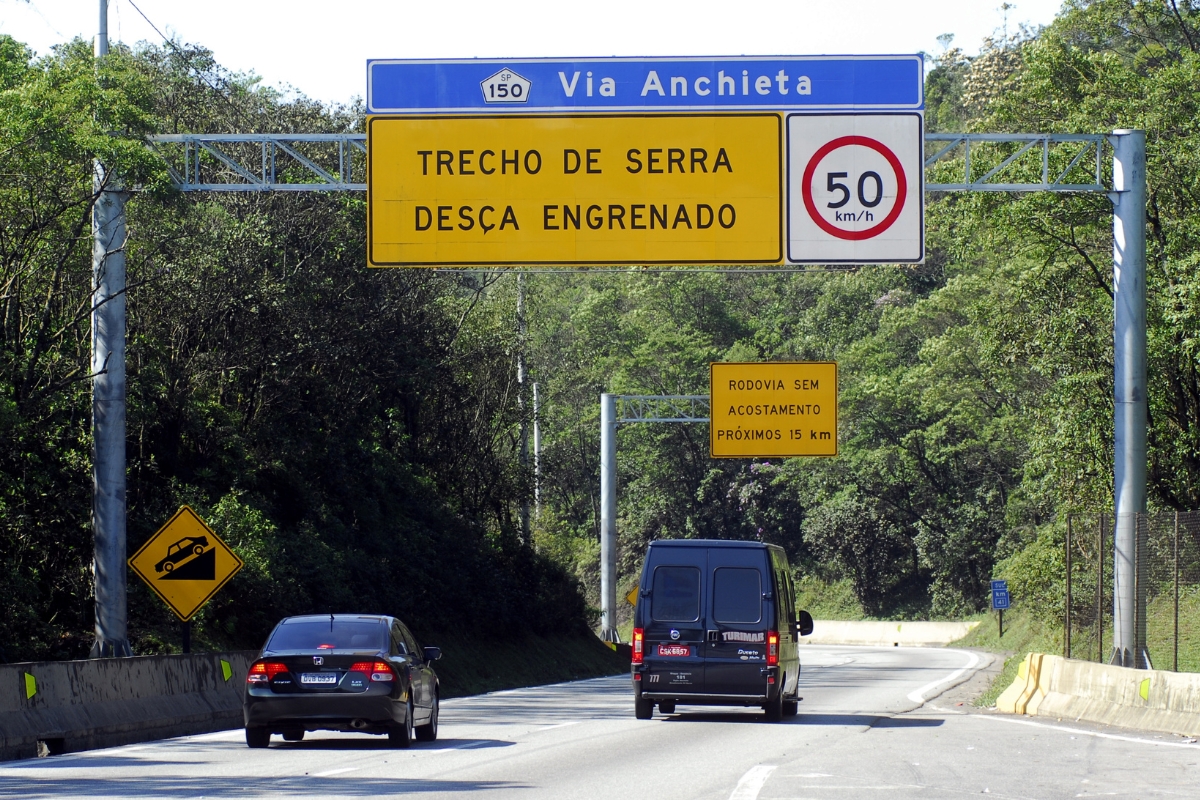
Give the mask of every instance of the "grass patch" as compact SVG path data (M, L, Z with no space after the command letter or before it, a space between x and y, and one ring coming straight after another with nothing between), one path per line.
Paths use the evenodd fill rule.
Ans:
M1028 652L1062 653L1062 633L1061 626L1051 630L1039 617L1013 608L1005 614L1003 637L999 633L996 612L986 612L975 615L971 618L981 623L962 639L952 643L951 646L979 649L1005 656L1004 666L991 685L975 702L975 706L988 707L994 705L997 698L1015 680L1018 666Z
M852 582L848 579L828 581L807 574L796 579L797 607L808 611L815 619L846 621L866 620L868 616L854 594Z
M629 667L628 658L623 658L590 633L566 638L547 638L531 635L522 638L489 642L472 640L453 644L453 637L441 637L443 656L435 665L444 698L482 694L487 692L627 673Z

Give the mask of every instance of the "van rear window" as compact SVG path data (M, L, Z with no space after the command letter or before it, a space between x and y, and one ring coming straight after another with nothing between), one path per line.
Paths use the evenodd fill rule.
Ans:
M721 623L733 623L742 624L759 622L761 618L762 602L761 577L759 570L752 568L730 568L726 567L715 570L713 593L713 609L715 621Z
M700 600L700 570L693 567L676 567L662 566L655 569L652 593L652 616L654 620L666 622L693 622L699 620Z

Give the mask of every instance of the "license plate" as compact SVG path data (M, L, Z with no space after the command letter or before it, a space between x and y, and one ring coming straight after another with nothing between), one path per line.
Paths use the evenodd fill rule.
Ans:
M657 648L656 654L661 657L687 657L691 655L691 650L690 646L684 645L664 645L660 644Z
M338 681L338 676L333 673L304 673L300 675L300 684L311 685L335 685Z

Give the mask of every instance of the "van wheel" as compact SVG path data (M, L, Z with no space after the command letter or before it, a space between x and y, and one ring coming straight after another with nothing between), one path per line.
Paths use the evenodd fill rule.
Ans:
M270 730L265 727L245 727L245 735L247 746L254 749L267 748L269 745L271 735Z
M782 716L787 717L795 717L798 713L798 700L785 700L782 705Z
M284 740L290 742L297 742L302 741L305 735L305 731L302 729L286 730L282 735Z
M783 716L783 708L784 704L781 685L779 692L774 699L767 702L762 706L767 722L780 722Z
M676 707L676 703L672 700L667 702L660 702L658 705L660 712L664 714L671 714L675 713Z
M654 705L652 701L639 698L635 698L635 718L640 719L647 720L652 718Z

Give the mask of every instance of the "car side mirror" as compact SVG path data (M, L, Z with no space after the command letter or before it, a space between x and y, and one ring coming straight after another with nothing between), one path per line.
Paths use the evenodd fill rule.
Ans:
M442 653L440 647L430 646L423 647L424 660L428 662L436 661L442 657Z
M814 620L810 613L804 610L800 610L798 616L799 618L796 624L796 628L799 635L804 636L810 635L814 629Z

